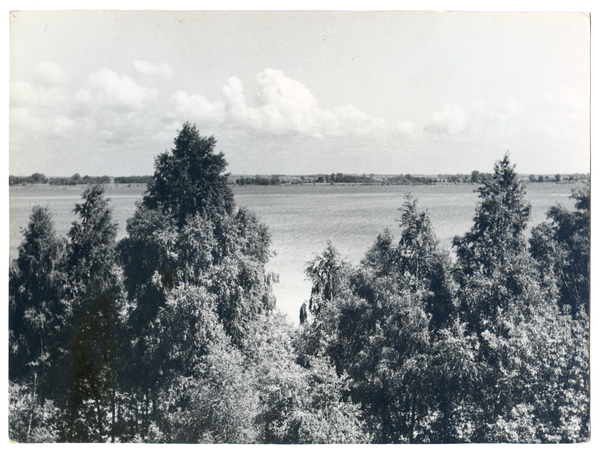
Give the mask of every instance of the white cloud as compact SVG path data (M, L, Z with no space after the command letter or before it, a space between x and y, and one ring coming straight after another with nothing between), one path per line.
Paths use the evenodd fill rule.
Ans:
M36 87L32 84L21 81L10 81L10 102L11 108L24 106L28 106L36 104L38 100L38 93Z
M226 107L227 119L234 124L244 127L248 127L260 130L264 127L265 118L258 110L248 107L246 103L242 82L239 78L232 76L227 80L227 84L223 88L223 93L226 99Z
M68 90L69 86L64 83L65 79L64 73L57 65L49 63L43 63L32 74L32 81L14 80L10 81L10 121L11 133L26 132L34 128L40 132L51 132L53 128L53 118L66 115L73 106L74 101Z
M520 118L524 113L517 101L513 97L505 99L502 103L488 107L481 101L473 102L468 109L464 110L458 105L445 105L441 111L436 111L432 114L431 121L424 128L425 133L432 135L478 136L479 138L484 135L505 138L523 132L523 124Z
M180 117L184 117L188 120L201 123L210 122L222 123L225 119L225 103L220 101L212 103L207 100L204 96L198 95L189 95L184 91L179 91L171 96L170 101L175 113L170 116Z
M414 124L413 123L409 121L404 121L406 122L399 122L397 125L399 130L401 134L409 136L414 135L416 128Z
M514 98L510 97L505 100L505 110L510 114L514 116L524 115L524 112L520 107L518 103Z
M74 118L76 127L83 133L101 141L116 142L130 142L144 140L156 135L163 128L164 114L157 114L159 97L159 93L157 89L140 85L132 77L122 76L107 68L88 75L88 80L82 88L78 90L75 96L78 102L78 107L70 117Z
M86 84L79 92L77 96L78 100L83 103L105 108L110 108L122 111L133 111L143 109L146 103L154 99L157 95L156 89L140 86L132 79L126 76L120 77L112 70L105 68L90 75Z
M317 100L308 88L301 83L285 76L281 70L267 69L256 76L261 89L256 98L257 106L247 105L241 80L236 77L230 77L223 89L225 100L227 119L231 124L264 132L276 134L295 133L316 137L354 135L359 135L385 129L383 121L372 117L350 105L340 106L325 110L321 109Z
M171 78L174 74L173 70L168 64L164 63L157 63L153 64L148 61L144 60L134 60L134 69L139 73L146 75L155 75L162 76L167 78Z
M425 131L434 134L448 134L452 135L462 133L466 128L467 120L464 112L458 105L454 104L455 105L445 105L441 112L437 111L433 113L431 123L425 126Z
M48 62L43 62L37 69L34 74L36 82L37 82L43 86L54 86L59 85L65 82L67 78L66 74L61 67L54 63Z
M64 130L73 128L75 122L67 117L63 116L59 117L56 117L53 122L57 125L54 129L54 133L58 134L62 132Z

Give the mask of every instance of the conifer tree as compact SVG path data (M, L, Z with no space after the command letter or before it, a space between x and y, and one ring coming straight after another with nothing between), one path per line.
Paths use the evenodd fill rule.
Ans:
M63 432L63 440L79 442L102 442L110 438L114 440L115 435L117 375L119 332L117 312L120 308L120 287L115 255L117 225L114 221L102 185L93 185L85 190L82 195L83 202L76 205L74 212L78 215L78 220L74 221L68 234L69 240L66 266L68 273L67 293L64 301L67 306L66 316L67 334L63 343L66 353L62 362L61 373L57 374L57 381L63 388L62 398L66 416L66 422Z

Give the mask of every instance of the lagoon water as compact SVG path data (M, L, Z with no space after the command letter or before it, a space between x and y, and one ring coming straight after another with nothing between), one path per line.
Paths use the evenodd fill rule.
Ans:
M237 205L252 209L269 228L272 236L272 250L276 253L267 266L267 270L279 274L280 281L274 288L279 309L288 315L294 323L298 324L298 312L301 305L310 295L311 285L305 280L304 269L308 262L325 249L328 239L349 262L357 264L379 234L387 227L396 235L405 193L411 192L419 201L420 208L429 210L436 237L449 249L453 236L462 234L470 228L478 199L475 185L393 186L323 185L253 186L234 187ZM60 186L34 186L10 186L10 259L16 258L22 236L19 229L26 227L31 209L35 204L48 205L52 213L57 233L65 236L75 218L72 211L76 203L80 202L83 186L66 187ZM543 221L549 208L559 202L572 210L574 202L568 198L574 185L547 183L527 185L527 198L532 204L532 219L530 227ZM107 187L107 196L111 201L113 216L119 224L118 240L126 235L126 221L133 214L136 201L140 200L146 185L131 186L117 185Z

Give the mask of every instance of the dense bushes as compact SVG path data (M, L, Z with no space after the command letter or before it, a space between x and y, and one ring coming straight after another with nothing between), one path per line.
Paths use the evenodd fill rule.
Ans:
M496 164L493 176L484 179L472 229L454 240L455 261L437 242L428 215L410 195L403 204L399 238L384 230L357 267L347 263L331 244L307 266L306 275L313 285L310 298L301 309L301 326L296 330L276 310L272 287L277 277L264 270L270 256L268 230L251 211L236 207L227 179L223 154L214 154L215 139L201 137L195 127L186 123L176 139L174 149L157 157L154 176L127 227L127 237L116 243L116 227L101 185L89 186L75 210L77 218L65 239L56 236L48 209L35 206L10 273L10 438L22 442L358 443L479 442L580 442L589 438L589 270L589 186L575 193L575 212L557 206L547 214L551 221L534 229L529 243L524 237L529 211L524 192L507 157Z

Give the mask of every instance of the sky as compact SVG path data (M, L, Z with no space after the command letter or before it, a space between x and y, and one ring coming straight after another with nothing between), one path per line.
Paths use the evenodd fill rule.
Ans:
M561 12L299 11L15 11L10 18L9 175L29 175L37 171L48 176L96 175L152 175L155 156L171 148L177 132L185 122L196 124L202 135L214 135L229 164L227 171L236 174L326 174L334 172L362 174L435 174L489 172L507 151L520 174L590 173L590 18L587 14Z

